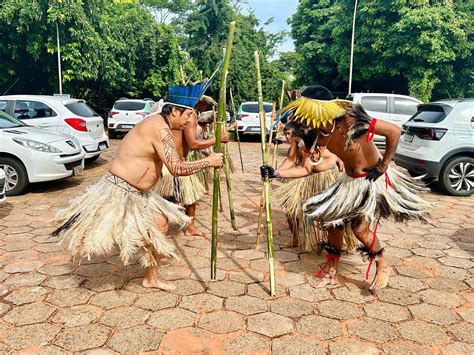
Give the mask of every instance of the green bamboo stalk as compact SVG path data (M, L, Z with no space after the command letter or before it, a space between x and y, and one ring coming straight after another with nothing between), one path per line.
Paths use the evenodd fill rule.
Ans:
M236 125L235 130L236 136L238 144L239 156L240 156L241 168L243 174L244 172L244 167L243 163L241 147L240 140L240 136L238 131L238 127ZM230 88L230 98L233 111L234 115L234 121L236 121L236 115L237 115L234 102L232 91L232 88Z
M271 296L276 296L276 294L274 260L274 254L272 226L272 220L270 198L270 180L267 176L264 180L264 196L266 216L267 236L268 259L269 265L270 287L270 292ZM267 144L265 137L265 113L263 103L262 87L261 80L259 56L258 51L255 51L254 56L255 56L256 72L258 98L261 133L261 141L262 161L263 165L268 165Z
M228 144L224 144L224 167L226 182L228 197L229 208L230 212L231 224L232 228L237 231L238 229L236 223L235 212L233 203L232 188L232 183L231 179L230 166L228 152Z
M256 240L256 250L259 250L260 245L261 229L262 218L264 205L264 200L263 185L262 187L262 192L260 202L258 217L257 235ZM273 102L270 128L273 126L275 118L275 112L276 106L275 102ZM273 135L273 131L272 129L269 135L269 139L268 144L271 145ZM267 156L268 154L267 161L271 160L270 159L270 149L267 149Z
M278 157L278 146L276 143L274 146L273 157L272 164L276 169ZM282 80L282 86L280 99L279 104L279 111L280 109L280 112L283 107L284 92L285 84L285 80ZM277 130L276 138L277 140L280 136L282 132L281 131L278 127Z
M232 21L229 25L229 31L228 35L224 61L221 71L219 100L218 107L218 117L216 120L216 124L215 139L216 140L214 152L221 153L221 127L226 115L226 81L232 48L233 40L235 29L235 21ZM217 263L217 235L218 213L218 204L220 184L220 172L218 168L214 168L213 200L212 213L212 232L211 255L211 280L216 280L217 268L216 261Z

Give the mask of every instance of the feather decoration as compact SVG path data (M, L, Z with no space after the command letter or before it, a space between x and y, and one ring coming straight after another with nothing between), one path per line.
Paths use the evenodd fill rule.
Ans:
M298 99L289 103L286 107L281 110L281 114L287 112L289 119L298 120L314 128L318 128L322 125L324 127L328 124L332 124L335 119L346 114L346 107L353 102L350 101L337 99L329 101L306 98L302 96Z

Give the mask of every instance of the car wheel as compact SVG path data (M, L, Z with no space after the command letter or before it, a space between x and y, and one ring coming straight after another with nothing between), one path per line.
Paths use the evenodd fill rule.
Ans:
M90 158L86 158L85 161L85 163L89 164L95 162L100 156L101 155L97 155L95 156Z
M13 158L7 157L0 157L0 168L4 170L6 176L5 189L5 194L8 196L13 196L22 194L25 190L29 184L27 173L26 169L21 162Z
M463 156L457 157L447 162L447 163L443 168L439 179L444 190L450 194L457 196L471 196L474 192L474 158Z

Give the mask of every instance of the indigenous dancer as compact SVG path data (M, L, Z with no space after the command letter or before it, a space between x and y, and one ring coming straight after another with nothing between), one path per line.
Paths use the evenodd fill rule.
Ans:
M327 240L327 233L332 232L332 228L321 228L308 218L304 216L303 205L306 200L316 194L325 190L337 181L343 168L342 161L327 150L323 154L323 163L317 166L311 166L310 149L315 137L315 132L310 129L304 129L302 125L290 120L285 126L284 133L291 144L287 158L275 172L273 177L285 178L285 183L276 189L273 195L274 202L285 210L289 226L292 233L292 238L289 244L284 246L301 246L307 253L321 248L318 244ZM351 232L348 228L344 234L345 245L348 250L355 248L355 241ZM300 226L303 230L303 238L299 238Z
M157 268L161 257L176 256L176 250L166 238L169 222L184 228L190 223L190 219L182 212L180 207L167 201L151 190L159 178L163 163L173 175L180 176L190 175L208 167L223 167L223 154L213 154L202 160L194 162L183 162L176 150L171 130L183 130L191 119L194 105L199 97L194 97L200 90L200 84L193 87L170 87L169 102L164 105L160 114L150 115L132 129L123 140L109 171L98 183L88 188L84 194L71 201L69 207L57 214L57 221L63 225L51 234L56 236L63 232L65 237L70 237L69 248L75 256L90 258L94 255L103 255L111 251L115 245L119 245L121 261L127 265L134 256L138 257L141 265L146 269L142 285L146 287L155 287L168 290L173 289L174 285L158 277Z
M186 176L173 176L167 169L163 168L162 173L162 179L159 180L153 189L169 201L183 205L188 216L192 218L184 232L185 236L196 236L205 237L205 233L199 231L195 225L194 220L197 203L204 195L206 191L203 179L203 175L194 174ZM178 153L182 161L188 160L192 161L196 159L189 154L191 150L198 151L203 150L215 145L215 138L201 139L198 135L198 126L195 112L193 111L192 116L189 122L183 130L176 129L172 130L173 139ZM229 135L224 131L221 136L221 141L226 144L229 140Z
M295 119L303 119L317 128L319 133L313 146L322 156L327 148L344 162L345 172L333 186L311 198L304 205L305 212L322 226L340 228L350 225L356 237L364 246L359 249L364 257L370 261L366 276L367 280L372 261L376 262L376 274L370 288L373 292L386 286L389 278L390 268L383 256L383 249L376 237L376 233L380 218L392 218L399 222L415 219L425 222L428 214L429 203L417 196L416 192L426 189L422 183L389 166L395 152L400 134L400 128L387 122L369 117L361 106L347 101L336 100L330 101L314 100L302 97L288 105L285 109ZM324 279L312 286L318 287L332 283L337 277L337 269L340 257L343 252L342 233L329 237L328 244L324 246L327 252L327 262L323 268L329 265L329 270ZM372 141L375 134L386 137L386 147L383 157ZM265 174L273 174L272 167L261 167ZM313 165L319 165L323 160L318 159Z

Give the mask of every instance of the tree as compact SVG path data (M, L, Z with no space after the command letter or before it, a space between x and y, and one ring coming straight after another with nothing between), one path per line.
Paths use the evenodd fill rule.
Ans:
M473 61L472 57L473 41L472 19L473 9L472 2L445 0L418 0L414 1L400 0L383 1L373 0L362 0L359 4L356 26L356 35L354 57L353 85L356 90L387 91L406 92L427 102L430 98L446 97L448 92L454 96L472 95ZM341 0L302 0L290 21L298 55L296 74L298 84L322 83L338 91L347 91L352 13L354 3Z

